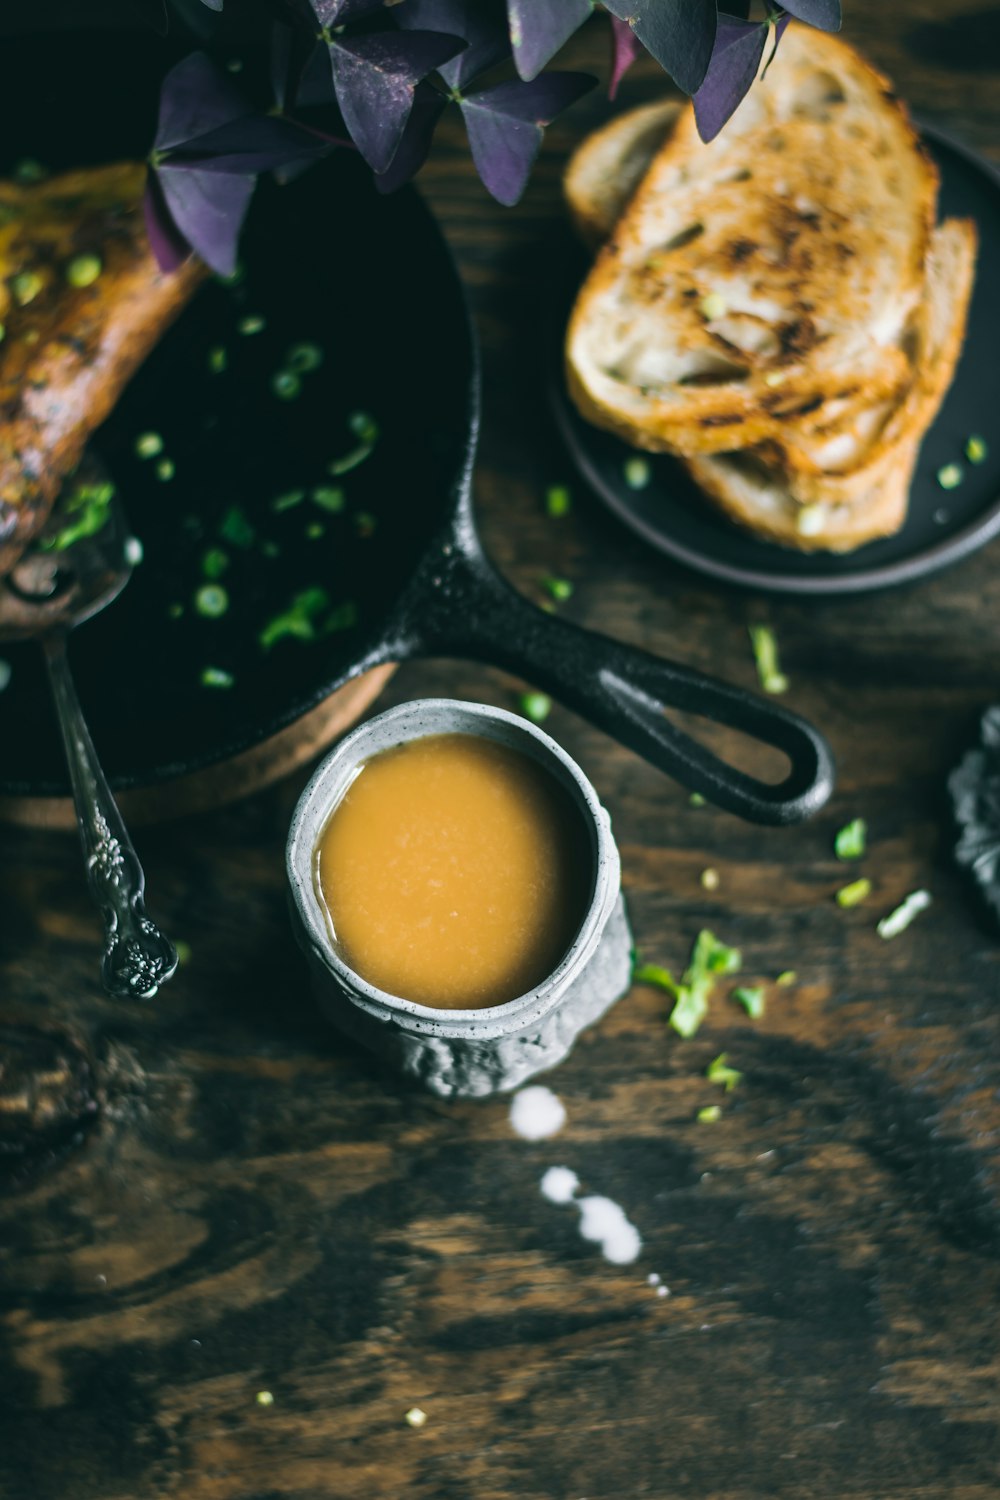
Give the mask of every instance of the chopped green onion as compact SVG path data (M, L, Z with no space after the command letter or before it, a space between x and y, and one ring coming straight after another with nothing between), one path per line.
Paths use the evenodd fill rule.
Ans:
M295 373L283 369L273 376L271 382L271 390L276 397L283 400L291 400L297 398L301 389L301 381Z
M218 580L229 566L229 558L227 553L220 548L210 548L202 556L202 571L205 577L212 580Z
M301 489L286 492L272 499L270 507L272 511L279 513L297 506L305 499L306 491Z
M138 436L135 441L134 450L139 459L146 459L157 457L163 450L163 440L160 434L154 431L149 431Z
M667 970L654 965L645 965L633 974L635 982L655 984L675 997L675 1004L669 1017L669 1023L682 1037L689 1038L696 1033L707 1013L709 998L717 975L737 972L742 962L740 951L722 944L710 930L703 929L696 939L687 968L679 984Z
M253 336L264 330L266 326L266 321L264 317L259 315L250 315L242 318L237 325L238 332L245 336Z
M71 286L78 289L83 289L90 286L99 279L103 268L102 262L99 256L92 254L85 254L73 258L68 264L65 270L66 279Z
M213 374L220 374L225 372L227 367L227 352L224 346L215 346L208 351L207 362L209 372Z
M648 460L642 457L635 456L628 459L623 465L623 476L628 487L635 491L639 491L647 487L651 478L651 468Z
M551 518L562 518L570 512L571 506L571 495L568 487L561 485L555 485L548 488L546 492L546 513Z
M713 891L719 888L720 880L720 876L718 870L712 867L708 867L701 872L700 879L700 883L703 888L708 891Z
M322 538L325 533L325 526L319 522L313 522L306 526L304 535L309 539L316 540Z
M776 638L772 629L765 624L756 624L748 627L760 683L765 692L776 694L784 693L788 687L788 679L780 670Z
M761 987L738 987L733 990L732 999L743 1007L749 1017L754 1020L760 1019L765 1014L765 990Z
M711 293L702 298L700 304L700 310L706 321L712 321L725 315L728 306L725 299L720 293Z
M695 792L690 794L688 801L690 806L696 808L700 808L707 805L707 800L702 794Z
M843 908L851 908L864 902L871 893L872 887L871 881L865 877L851 883L837 891L835 898L839 906Z
M4 691L9 686L12 676L12 669L10 664L5 658L0 658L0 692Z
M77 517L60 530L40 543L42 550L59 551L67 549L79 540L97 534L109 520L110 506L115 493L114 485L110 481L97 484L79 483L64 506L66 515Z
M699 1123L713 1123L718 1121L721 1117L721 1107L716 1104L700 1108L697 1112L696 1118Z
M192 952L190 945L184 939L174 940L174 947L177 954L178 962L179 966L184 966L191 961Z
M342 488L335 486L320 486L313 488L310 492L310 500L321 509L329 513L339 513L344 510L345 500L345 495Z
M205 667L200 676L201 684L206 687L221 689L229 689L235 684L235 677L227 670L214 667Z
M334 477L339 477L357 467L368 458L373 450L379 435L378 425L369 414L362 412L354 412L348 419L348 425L351 431L359 440L358 445L341 458L327 462L327 472Z
M355 436L367 443L374 443L379 435L378 425L373 417L365 412L359 411L351 414L348 419L348 426Z
M225 614L229 606L229 597L225 588L217 584L207 584L199 588L194 597L196 612L206 618L218 618Z
M23 306L27 305L34 300L44 287L44 280L37 272L27 271L15 275L10 284L14 296L19 305Z
M255 529L240 504L233 504L227 509L217 527L218 534L225 540L242 549L246 549L253 545L256 535Z
M552 700L548 695L537 691L524 694L519 698L519 707L522 714L534 723L542 723L549 716L552 706Z
M787 970L779 974L775 981L777 986L785 988L792 986L797 982L798 976L796 971L792 970Z
M959 486L964 477L964 472L960 463L952 462L941 467L937 472L936 478L939 485L942 489L951 490Z
M633 983L648 985L662 989L677 999L680 992L680 987L670 972L661 966L653 964L644 964L634 968L632 976Z
M13 170L13 176L21 184L33 184L45 180L50 174L48 168L36 160L29 158L23 158L17 162Z
M163 458L156 464L155 471L158 479L163 482L168 482L175 476L176 468L174 461L169 458Z
M309 641L342 630L351 628L357 623L358 615L357 607L353 601L346 601L331 609L329 596L325 589L315 586L296 594L285 611L268 621L258 638L262 649L269 650L277 641L289 637Z
M289 349L286 358L286 364L288 369L297 373L306 373L311 372L318 368L323 362L323 351L315 344L301 343L293 346Z
M863 818L855 818L836 833L834 846L837 859L846 860L861 858L866 852L867 823Z
M708 1065L705 1075L709 1082L720 1084L726 1092L731 1092L741 1081L743 1074L727 1065L727 1053L722 1052Z
M965 455L969 462L975 465L983 463L988 456L988 447L986 442L981 436L973 435L967 439L965 446Z
M903 932L917 916L932 904L932 897L927 890L918 890L909 894L895 910L878 922L876 930L883 939L891 939Z
M572 597L574 587L571 581L554 577L546 577L541 580L541 585L555 602L565 602Z

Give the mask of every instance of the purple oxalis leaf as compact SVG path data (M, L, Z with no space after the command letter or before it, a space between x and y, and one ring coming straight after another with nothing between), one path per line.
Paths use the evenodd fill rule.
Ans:
M170 217L182 237L209 267L220 275L229 276L235 272L239 237L256 181L253 175L223 175L164 164L158 169L158 180Z
M427 83L419 83L415 91L413 105L398 147L386 172L375 176L374 181L379 192L386 193L394 191L412 178L422 167L428 155L436 126L448 102L445 96Z
M407 0L397 8L398 24L405 29L419 29L451 34L466 41L467 48L437 70L450 89L461 89L475 77L509 56L510 46L501 0Z
M185 57L168 72L161 87L159 117L154 150L165 151L185 145L205 133L250 114L251 108L233 81L202 52L194 52Z
M608 94L611 100L615 99L621 81L624 75L644 50L641 43L628 23L609 13L612 43L612 58Z
M631 26L640 41L685 92L693 95L705 77L712 52L716 28L716 0L603 0L607 9Z
M720 12L716 41L708 71L693 99L697 129L703 141L708 142L717 136L749 91L757 75L771 28L767 22L750 22ZM775 46L783 31L788 18L782 17L775 30Z
M168 274L176 270L191 255L190 247L180 234L168 211L155 173L151 171L147 177L143 207L147 235L152 252L161 271Z
M266 115L248 115L203 134L170 155L166 164L176 168L186 164L202 171L242 175L272 170L302 162L308 163L327 154L335 143L284 118Z
M510 39L518 74L526 81L533 80L569 38L583 23L593 11L593 0L507 0Z
M338 38L329 46L337 102L354 143L375 172L386 172L400 143L412 106L417 83L463 50L465 45L460 38L432 32L379 32Z
M467 95L460 101L475 165L487 189L502 204L509 206L517 202L522 194L543 137L543 127L593 87L596 80L585 74L555 72L544 74L530 83L513 81Z
M292 109L300 99L304 76L316 58L320 58L321 72L325 75L328 98L332 99L332 87L325 49L321 52L315 36L308 30L298 25L292 26L276 21L272 27L270 58L270 71L271 85L276 104L282 110Z
M782 8L796 18L824 31L836 32L841 29L842 17L840 0L781 0Z
M342 25L385 8L387 0L309 0L310 7L320 27L327 29Z
M202 3L209 9L218 13L222 12L224 0L202 0Z

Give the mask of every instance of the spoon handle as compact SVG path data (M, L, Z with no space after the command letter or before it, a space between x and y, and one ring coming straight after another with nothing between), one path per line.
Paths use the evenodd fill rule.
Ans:
M145 999L155 995L160 984L172 977L177 965L177 952L146 914L144 904L144 874L99 763L71 677L66 652L66 634L58 630L45 636L42 643L68 766L91 894L105 921L105 946L102 961L102 979L107 993L118 998Z

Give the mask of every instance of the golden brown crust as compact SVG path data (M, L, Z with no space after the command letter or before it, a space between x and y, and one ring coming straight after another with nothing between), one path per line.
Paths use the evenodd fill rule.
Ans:
M43 526L63 482L80 460L89 434L109 415L121 390L207 273L193 258L170 277L160 272L148 246L141 207L145 168L135 162L70 172L33 186L0 181L0 318L5 328L0 350L0 572L5 571ZM98 256L102 270L92 284L78 288L67 279L67 267L79 256Z

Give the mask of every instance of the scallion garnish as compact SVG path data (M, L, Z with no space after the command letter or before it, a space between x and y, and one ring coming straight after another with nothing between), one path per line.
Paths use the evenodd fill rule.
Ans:
M379 435L378 425L370 414L363 412L354 412L348 419L348 427L359 441L357 445L340 459L332 460L327 464L327 472L334 477L339 477L357 467L368 458L373 450Z
M866 852L867 823L863 818L855 818L836 833L834 846L837 859L848 860L861 858Z
M345 504L345 494L342 488L338 486L319 486L312 489L309 493L310 500L321 509L329 513L339 513L343 511Z
M285 492L272 500L270 507L272 511L279 513L297 506L305 499L306 491L302 489L298 489Z
M209 666L203 669L200 676L201 684L206 687L217 689L229 689L234 685L235 681L233 674L224 669Z
M312 522L306 526L304 534L308 539L317 540L323 537L325 533L325 526L319 522Z
M783 972L778 975L775 981L776 985L784 988L789 987L797 982L798 976L796 971L789 970Z
M174 461L169 458L161 458L156 465L155 470L158 479L162 482L168 482L175 476L176 468Z
M655 965L645 965L634 971L633 982L652 984L666 991L676 999L668 1022L682 1037L689 1038L696 1033L707 1013L709 997L717 975L738 972L742 961L740 950L723 945L710 930L703 929L696 939L688 966L679 984L667 970Z
M323 363L323 352L317 345L306 343L301 343L293 346L289 349L286 358L286 368L299 374L312 372Z
M957 488L963 480L964 472L962 465L956 462L951 462L938 469L936 477L939 485L942 489L949 490Z
M522 714L534 723L542 723L549 716L552 706L552 701L549 696L541 692L529 692L521 696L519 700L519 707Z
M238 332L245 336L253 336L263 331L266 326L266 321L264 317L259 315L250 315L242 318L237 325Z
M716 1104L700 1108L697 1112L696 1118L699 1123L713 1123L718 1121L721 1117L721 1107Z
M732 999L743 1007L749 1017L755 1020L759 1019L765 1014L765 990L761 987L736 987L732 993Z
M788 679L780 670L776 638L771 627L763 624L755 624L748 627L760 683L765 692L776 694L784 693L788 687Z
M109 517L110 506L115 493L114 485L108 481L95 484L78 483L64 506L65 515L76 517L53 535L42 540L40 546L43 550L60 551L68 548L83 538L94 535L103 528Z
M218 534L233 545L246 550L253 544L256 534L254 527L239 504L233 504L225 512L217 527Z
M927 890L918 890L909 894L895 910L879 921L876 928L878 935L884 939L894 938L908 928L915 918L932 904L932 897Z
M570 512L571 506L571 495L568 487L561 485L548 487L546 494L546 513L551 518L562 518Z
M289 370L281 370L274 375L271 380L271 388L274 395L283 400L291 400L297 398L301 389L301 382L297 374Z
M651 478L651 468L648 460L642 457L635 456L627 459L623 467L623 476L628 487L635 491L639 491L647 487Z
M843 908L852 908L864 902L871 893L872 887L871 881L866 878L861 878L838 890L835 897L837 904Z
M229 567L229 558L227 553L220 548L210 548L202 555L202 571L205 577L212 580L218 580Z
M218 584L207 584L198 589L194 597L194 602L197 613L206 618L218 618L225 614L229 606L229 598L226 589Z
M575 587L570 580L554 577L546 577L541 580L541 585L555 602L565 602L571 598Z
M690 794L688 801L691 807L698 808L706 806L706 798L701 794L694 792Z
M295 594L286 610L269 620L258 637L262 649L268 650L280 640L289 637L308 641L355 626L358 617L357 608L353 601L345 601L331 609L329 595L323 587L315 586Z
M73 287L79 289L87 288L99 279L103 268L101 258L94 254L82 254L72 259L65 268L66 281Z
M156 457L162 453L164 444L161 435L153 430L141 434L135 439L134 450L139 459L148 459Z
M981 436L973 435L967 439L965 446L965 455L969 462L975 465L983 463L988 456L988 447L986 442Z
M35 271L25 271L14 276L10 283L11 290L17 303L22 306L30 304L43 289L44 283L42 276Z
M741 1072L727 1065L727 1053L723 1052L716 1057L709 1065L705 1074L708 1081L718 1084L724 1088L725 1092L731 1092L739 1083L743 1076Z
M708 891L713 891L719 888L720 882L720 876L718 870L713 867L708 867L702 871L699 878L702 888Z
M208 351L207 363L210 373L215 374L224 373L227 367L227 352L224 346L216 346Z

